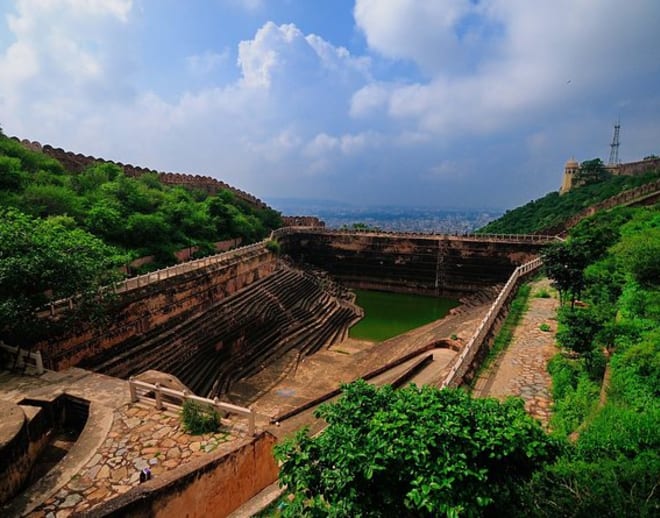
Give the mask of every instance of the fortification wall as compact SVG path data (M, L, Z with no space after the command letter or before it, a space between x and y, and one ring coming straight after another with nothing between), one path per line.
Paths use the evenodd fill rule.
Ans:
M542 229L538 234L547 234L558 235L563 233L576 225L582 220L588 217L592 216L598 212L611 209L618 206L627 205L642 205L654 203L657 201L660 195L660 180L655 180L635 188L621 192L603 201L590 206L581 211L560 224Z
M484 287L506 281L515 267L529 260L536 255L549 240L502 239L498 240L487 236L466 237L443 235L419 235L363 233L302 229L280 236L284 252L296 261L309 263L326 270L349 287L439 295L452 295L475 292Z
M48 145L43 145L37 141L22 140L21 143L26 147L32 150L41 152L60 161L67 170L78 173L95 163L112 163L122 168L126 176L137 177L147 173L154 173L158 175L160 181L164 184L198 189L210 194L214 194L223 189L233 192L236 197L258 208L268 208L263 201L248 193L209 176L204 176L181 173L160 172L134 165L78 154Z
M649 159L621 164L616 167L614 174L619 175L634 176L641 175L653 170L660 169L660 158L655 158L653 159Z
M217 262L169 277L163 275L163 279L135 288L127 289L120 294L114 308L110 313L110 320L102 325L87 323L72 326L66 334L41 343L36 346L43 354L45 367L55 370L77 365L87 366L85 361L111 349L122 351L122 345L131 341L142 340L190 318L227 296L272 273L276 267L276 257L263 246L250 246L244 251L238 250L226 261Z

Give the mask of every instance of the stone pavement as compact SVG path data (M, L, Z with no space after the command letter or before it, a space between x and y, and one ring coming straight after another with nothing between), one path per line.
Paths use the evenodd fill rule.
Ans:
M548 279L544 279L532 283L528 310L515 330L510 345L481 375L475 384L474 395L480 397L495 397L503 399L509 396L519 396L524 400L526 410L547 428L549 420L552 402L551 397L551 378L547 371L548 361L556 354L555 335L557 328L556 313L558 302L556 296L549 298L539 298L535 296L540 290L544 289L554 294ZM551 331L541 331L541 324L547 324Z
M189 435L181 429L179 416L171 412L157 410L142 404L129 404L115 411L113 425L104 442L80 472L71 477L70 481L28 516L32 518L60 518L87 510L104 501L126 492L139 483L140 470L148 466L154 479L166 471L176 468L196 457L223 449L231 449L231 436L226 432L196 436Z
M104 501L122 494L139 484L139 473L142 468L149 467L155 482L163 473L177 468L203 455L220 455L233 449L243 434L240 422L215 434L193 436L183 431L178 413L155 409L152 402L130 403L127 381L75 368L59 372L47 371L43 376L22 376L0 371L0 399L17 403L25 398L50 399L54 395L65 393L90 401L89 417L82 433L69 452L50 472L20 494L4 508L0 508L0 516L27 516L33 518L64 518L90 509Z

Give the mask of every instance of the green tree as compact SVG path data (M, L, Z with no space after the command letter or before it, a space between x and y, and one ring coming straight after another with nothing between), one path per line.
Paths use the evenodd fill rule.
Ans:
M576 178L578 182L587 185L601 182L609 177L610 175L606 169L601 159L597 158L585 161L580 164L580 168Z
M410 386L397 391L388 386L379 389L362 381L343 386L343 395L337 403L321 406L316 415L327 421L328 426L320 436L312 439L304 429L291 439L276 447L276 456L282 463L279 480L295 497L284 513L289 516L479 516L486 512L504 511L517 503L519 485L557 453L557 443L543 432L539 424L525 413L521 399L511 399L501 403L493 399L474 399L462 390Z
M545 272L548 277L553 280L553 286L558 290L560 297L560 303L565 304L569 299L572 307L584 288L584 270L587 265L587 254L584 246L577 246L573 243L567 241L563 242L554 243L546 248L542 253Z
M35 312L50 300L76 295L93 304L99 287L116 280L116 266L122 263L123 257L114 249L93 236L79 229L70 229L73 222L70 218L43 220L33 218L14 209L0 210L0 337L23 344L36 340L45 329L46 321L35 316Z

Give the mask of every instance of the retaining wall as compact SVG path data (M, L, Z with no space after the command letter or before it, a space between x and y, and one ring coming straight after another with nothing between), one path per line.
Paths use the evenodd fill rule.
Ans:
M356 288L438 295L452 295L476 292L486 286L505 282L515 267L528 261L539 253L541 248L554 240L552 236L467 236L371 233L332 231L320 229L294 229L278 235L283 251L296 261L310 263L327 271L349 287Z
M125 341L138 339L149 332L177 324L204 310L225 297L272 273L276 267L276 257L261 243L219 255L194 261L127 280L117 288L118 299L110 313L110 321L103 324L81 323L70 327L67 333L37 344L36 348L41 350L46 368L57 370L80 364L102 352L121 345ZM46 313L56 318L67 307L76 303L72 299L56 302Z
M268 432L262 432L242 446L228 453L210 459L199 459L139 486L118 497L95 508L82 515L89 518L112 517L122 518L145 517L161 518L178 517L197 518L216 517L221 518L228 515L277 479L278 475L278 467L271 451L277 439Z

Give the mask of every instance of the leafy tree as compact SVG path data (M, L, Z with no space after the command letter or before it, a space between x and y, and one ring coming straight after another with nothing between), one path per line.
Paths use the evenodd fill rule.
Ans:
M601 159L597 158L585 161L580 164L580 168L578 173L576 176L576 180L584 185L592 184L601 182L610 176Z
M45 321L36 318L35 311L52 299L58 299L76 294L89 297L91 303L96 300L96 293L98 288L109 283L116 278L115 269L123 260L118 251L106 245L99 239L77 228L69 228L74 223L70 218L43 220L33 218L14 209L8 209L0 211L0 336L21 344L32 341L44 331Z
M542 253L545 272L548 277L553 280L553 285L558 291L560 295L560 302L564 305L569 299L572 307L584 288L584 270L587 265L587 250L582 246L567 241L550 244Z
M14 191L19 191L27 180L27 175L22 170L20 160L14 157L0 156L0 189Z
M282 463L279 480L295 497L284 513L291 516L479 516L486 512L503 511L517 502L519 485L556 454L558 443L544 434L539 424L525 413L522 400L511 399L501 403L493 399L474 399L462 390L410 386L397 391L388 386L379 389L362 381L343 386L342 398L335 404L321 406L316 415L327 421L328 426L319 437L311 438L305 430L276 447L276 456Z

